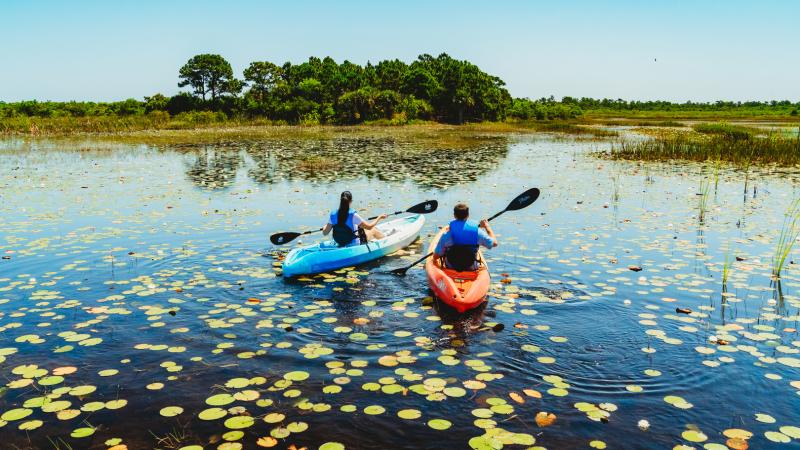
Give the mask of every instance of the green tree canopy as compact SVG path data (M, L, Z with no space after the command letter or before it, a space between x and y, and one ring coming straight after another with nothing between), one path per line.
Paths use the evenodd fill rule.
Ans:
M432 120L449 123L513 120L553 120L574 118L586 112L612 114L622 111L718 111L736 114L797 116L800 102L787 100L735 102L731 101L674 103L663 101L628 101L620 99L603 99L564 97L559 101L552 96L536 99L512 98L501 79L482 70L477 65L443 54L436 56L423 54L409 64L396 58L360 65L346 60L340 63L329 57L311 57L297 65L287 61L281 65L268 61L253 61L243 72L244 82L237 80L229 63L221 55L203 54L194 56L179 71L180 87L190 86L192 90L169 97L157 93L141 101L130 99L118 102L48 102L26 101L0 104L0 118L31 117L85 117L110 115L127 116L163 111L173 115L209 110L218 112L218 116L240 116L292 123L328 123L353 124L368 121L385 120L400 123L416 120ZM238 95L246 84L248 88L243 96Z
M210 94L212 102L225 94L236 95L241 91L243 84L234 77L231 65L222 56L214 54L202 54L192 57L179 71L179 87L190 86L193 90L194 94L206 101L206 95Z
M250 87L250 91L256 99L263 100L275 87L281 80L283 73L281 68L274 64L269 62L253 62L243 72L244 78Z

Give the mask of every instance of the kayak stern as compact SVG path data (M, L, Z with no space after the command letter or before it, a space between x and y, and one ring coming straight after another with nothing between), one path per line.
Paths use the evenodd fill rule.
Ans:
M480 251L478 257L480 263L478 271L470 271L460 272L444 267L442 259L434 256L426 261L426 270L429 286L437 298L460 313L468 311L477 307L486 300L490 284L490 277L488 268ZM436 235L429 248L429 252L433 252L444 231L443 229Z

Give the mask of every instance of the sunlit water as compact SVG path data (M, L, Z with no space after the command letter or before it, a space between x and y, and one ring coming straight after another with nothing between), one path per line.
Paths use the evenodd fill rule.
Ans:
M780 294L770 277L772 258L785 211L797 193L794 173L750 173L692 165L647 165L599 160L589 154L607 143L519 136L486 137L463 149L430 149L419 143L380 139L246 142L216 146L161 148L77 142L6 141L0 145L0 350L0 440L2 448L217 448L306 447L310 449L461 448L672 448L677 445L713 448L744 436L751 448L789 448L799 444L800 398L797 273L792 263L784 269ZM344 188L353 191L356 207L369 215L400 210L426 199L438 199L442 207L428 218L422 238L408 250L363 267L288 281L279 276L281 250L269 245L270 233L318 228ZM525 210L507 213L492 223L502 244L488 254L494 282L487 307L461 317L431 301L421 267L400 278L380 272L415 260L456 201L469 201L474 216L490 216L532 185L542 189L542 198ZM710 183L707 212L700 221L701 183ZM557 415L549 426L534 419L540 411ZM731 264L726 288L721 280L726 254Z

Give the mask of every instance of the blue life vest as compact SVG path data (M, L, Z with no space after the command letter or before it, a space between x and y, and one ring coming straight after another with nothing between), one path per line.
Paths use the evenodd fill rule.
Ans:
M479 227L477 223L469 220L453 220L450 224L449 233L454 245L447 248L445 252L445 257L448 267L460 271L465 271L472 270L477 259L477 255L479 242Z
M355 228L353 224L353 219L356 212L353 209L349 209L345 224L338 224L338 210L332 211L330 215L330 223L333 224L333 238L335 242L341 246L346 246L352 243L357 237Z
M455 246L456 245L477 246L479 241L479 227L477 222L466 220L454 220L449 223L450 235Z

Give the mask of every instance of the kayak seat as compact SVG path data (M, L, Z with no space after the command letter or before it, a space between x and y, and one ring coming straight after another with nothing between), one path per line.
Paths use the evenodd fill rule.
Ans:
M332 234L333 239L338 245L342 247L350 245L354 239L356 239L358 236L354 230L343 224L335 224L332 228L333 233Z
M477 279L478 275L485 267L483 261L479 259L478 270L473 270L459 271L445 266L445 258L441 257L437 257L435 263L450 279L465 281L473 281Z
M471 271L475 265L476 260L477 262L478 249L478 245L453 245L445 249L445 259L447 268L462 272L465 271Z

